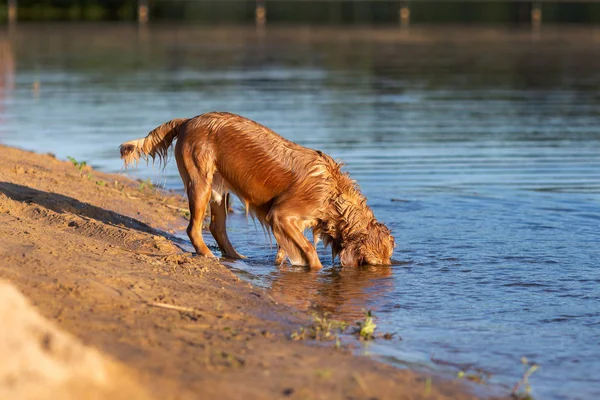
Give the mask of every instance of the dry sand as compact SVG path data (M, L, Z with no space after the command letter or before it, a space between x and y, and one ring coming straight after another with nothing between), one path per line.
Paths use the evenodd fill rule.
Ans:
M105 398L118 399L149 399L144 391L125 369L102 356L97 350L82 345L76 338L56 328L54 324L39 315L26 298L10 283L0 280L0 318L4 329L0 329L0 359L5 362L0 362L0 399L38 400L47 399L101 399Z
M20 305L1 309L0 313L16 313L35 325L35 334L23 334L17 316L3 317L0 338L19 337L23 348L31 348L36 357L0 345L0 391L14 389L18 380L24 392L41 390L53 399L86 398L144 398L148 394L155 399L276 399L477 399L470 388L461 381L403 370L335 348L331 341L321 345L290 340L290 334L300 326L310 323L308 315L275 302L266 292L241 281L220 263L182 252L168 232L182 228L188 223L177 209L188 205L181 198L148 188L140 189L139 183L118 175L110 175L84 168L81 172L69 162L59 161L53 157L0 146L0 278L13 283L0 285L0 297L3 290ZM50 370L61 364L63 380L53 382ZM48 348L48 338L38 332L46 332L63 345ZM38 316L12 286L24 294L43 317ZM54 348L70 348L68 357ZM20 371L7 364L24 363Z

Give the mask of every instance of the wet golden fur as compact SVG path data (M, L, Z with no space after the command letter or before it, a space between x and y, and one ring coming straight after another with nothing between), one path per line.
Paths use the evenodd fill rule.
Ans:
M304 236L305 229L312 228L316 245L319 239L332 247L333 258L339 255L342 266L356 266L364 264L389 264L395 241L388 228L377 221L355 182L341 170L341 165L324 153L303 147L280 136L271 130L251 120L234 114L212 112L189 119L182 118L169 121L150 132L147 137L123 143L119 150L126 166L142 158L157 157L164 164L169 147L176 138L175 155L177 165L188 195L191 217L187 232L198 254L210 257L214 256L204 243L201 232L202 220L209 203L211 208L211 220L210 229L225 257L241 258L229 241L226 231L226 193L233 192L244 202L248 211L273 232L278 245L276 262L283 262L286 257L294 264L320 268L321 264L314 247Z

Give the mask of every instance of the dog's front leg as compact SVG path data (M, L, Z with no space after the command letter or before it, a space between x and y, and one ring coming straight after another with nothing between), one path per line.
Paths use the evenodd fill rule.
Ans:
M277 247L277 251L275 259L275 263L279 265L281 265L285 260L286 256L287 256L285 251L282 246L278 244Z
M298 265L307 265L312 269L320 269L322 266L314 246L308 241L299 227L297 218L278 215L277 213L272 213L270 217L272 222L273 232L279 245L293 264ZM277 255L280 256L279 250Z

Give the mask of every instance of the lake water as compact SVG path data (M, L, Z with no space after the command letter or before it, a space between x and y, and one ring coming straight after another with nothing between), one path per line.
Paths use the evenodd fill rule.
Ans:
M61 159L71 156L109 172L121 171L117 144L140 136L173 117L188 117L214 110L237 112L267 125L285 137L343 160L363 191L378 218L392 228L397 244L394 267L356 269L333 266L327 252L320 252L326 268L317 273L273 264L275 249L237 204L230 222L231 241L249 259L229 265L251 282L269 289L277 299L307 310L329 311L334 317L351 321L360 319L366 309L373 310L381 332L396 332L403 340L378 341L367 349L399 365L409 364L456 374L459 369L488 371L490 383L510 388L522 374L522 355L542 366L531 378L534 396L543 399L600 399L600 122L600 30L544 27L541 32L483 29L421 28L401 29L269 28L263 32L250 28L158 26L143 30L127 25L19 25L0 39L0 142L41 152L53 152ZM142 168L127 173L182 192L181 182L173 161L162 174L159 168Z

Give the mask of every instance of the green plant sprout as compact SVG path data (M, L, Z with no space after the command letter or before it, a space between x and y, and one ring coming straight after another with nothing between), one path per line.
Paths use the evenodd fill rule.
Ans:
M85 161L78 162L75 158L68 156L67 155L67 159L76 167L80 174L82 174L83 169L87 166L87 162Z
M521 361L525 368L524 374L521 379L516 383L511 392L511 396L515 399L520 400L532 400L534 399L531 393L531 387L529 383L529 378L539 367L539 365L535 363L530 363L526 357L522 357Z
M374 322L374 318L370 310L366 312L364 320L357 322L358 330L357 328L356 332L361 339L366 340L373 340L375 337L375 329L377 325Z

